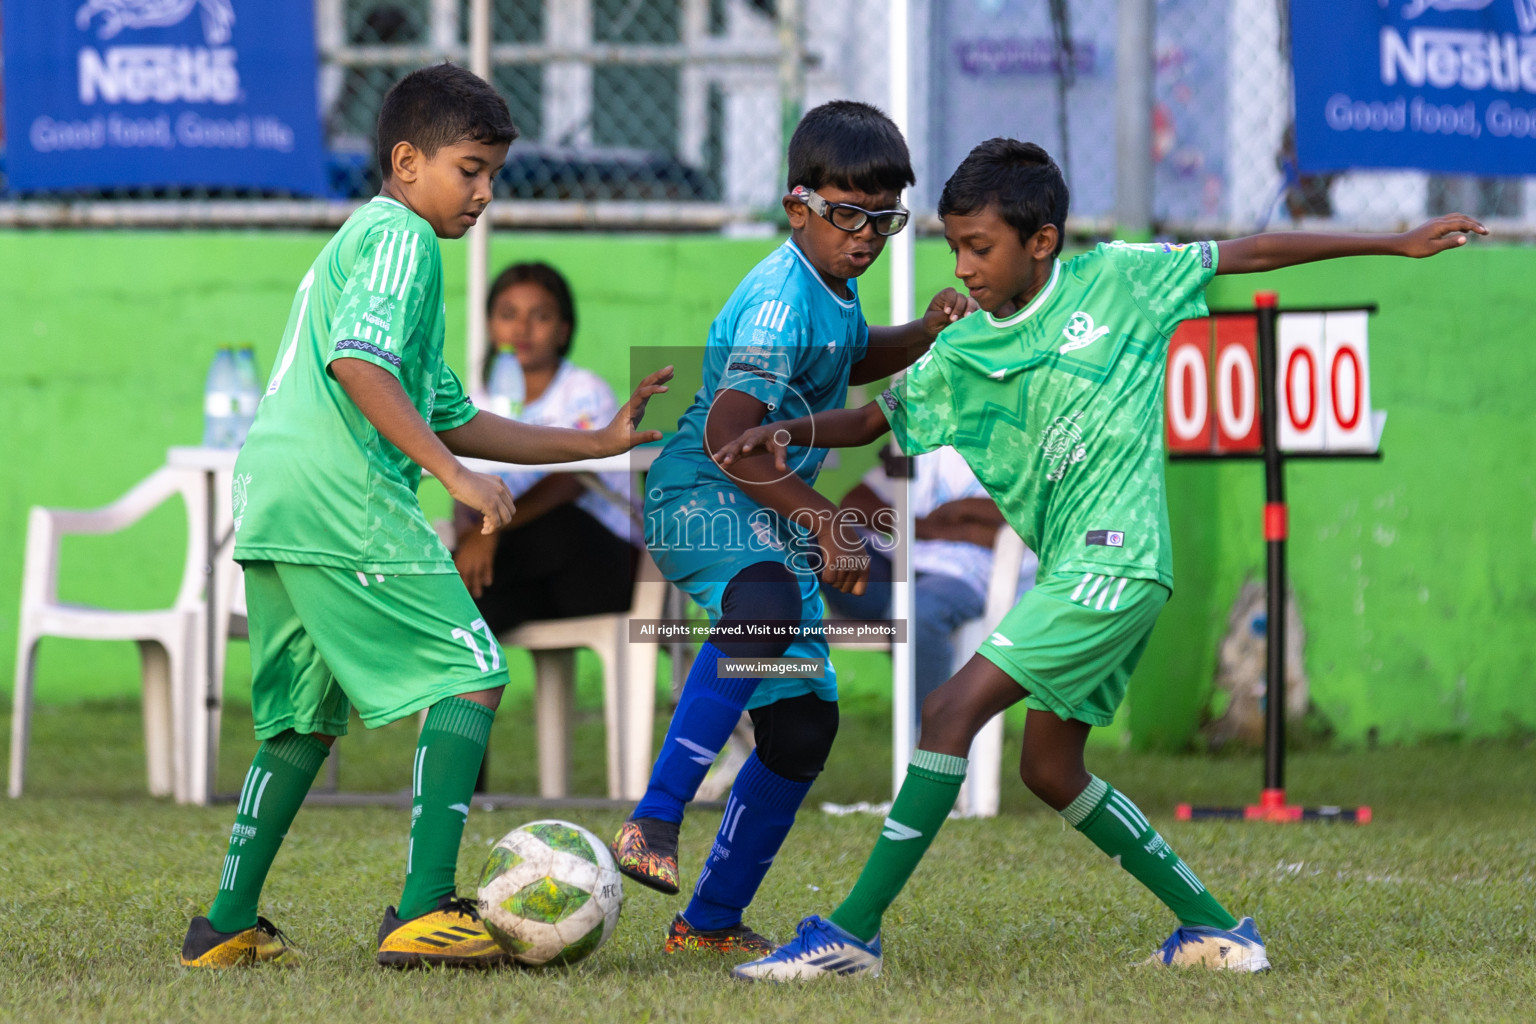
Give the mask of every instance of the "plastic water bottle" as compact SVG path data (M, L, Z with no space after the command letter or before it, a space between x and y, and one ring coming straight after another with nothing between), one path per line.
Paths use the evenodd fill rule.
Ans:
M253 347L248 344L239 347L235 354L237 419L235 445L243 444L255 417L263 392L262 384L256 364Z
M490 411L499 416L515 419L521 415L525 397L525 382L523 373L514 350L509 348L499 350L493 361L488 388L490 399Z
M225 448L237 446L236 434L238 411L236 358L230 347L226 345L219 348L211 364L205 381L203 446L208 447Z

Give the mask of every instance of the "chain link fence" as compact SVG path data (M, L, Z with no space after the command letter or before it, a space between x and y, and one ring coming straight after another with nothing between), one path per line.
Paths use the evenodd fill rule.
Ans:
M771 220L783 189L784 128L800 109L837 96L890 106L887 0L491 0L493 78L522 133L496 186L498 223L708 229ZM1536 178L1476 179L1403 171L1304 176L1295 172L1287 0L1157 0L1153 126L1154 214L1160 232L1172 235L1225 234L1285 226L1393 229L1454 208L1491 220L1510 233L1536 234ZM1002 133L1037 140L1058 157L1072 186L1075 233L1102 236L1113 231L1115 204L1115 88L1118 0L913 0L910 137L919 183L909 201L928 231L942 179L977 141ZM468 61L470 0L314 0L328 194L324 199L188 187L3 196L0 224L205 224L334 224L379 187L373 128L381 97L405 72L436 60Z
M772 210L783 191L784 122L809 103L846 95L888 105L882 41L886 30L884 0L822 0L796 31L784 32L776 0L491 0L493 78L522 133L496 188L498 198L564 204L625 203L624 215L637 216L649 205L651 223L757 219ZM437 59L464 60L468 43L468 0L321 0L319 7L323 103L335 177L348 197L372 195L379 182L372 151L372 122L384 92L408 70Z
M1300 175L1296 169L1287 0L1156 0L1152 129L1153 211L1158 230L1171 235L1232 234L1279 227L1394 230L1454 209L1487 219L1513 234L1536 234L1536 178L1467 178L1408 171L1360 171L1322 176ZM975 142L990 135L1007 134L1039 142L1052 152L1067 174L1078 233L1101 236L1112 231L1115 211L1116 58L1119 0L933 0L929 58L931 130L915 137L933 147L930 166L952 168Z
M739 112L742 122L778 128L776 84L779 56L773 22L763 11L743 33L729 34L724 3L692 3L685 0L591 0L573 3L538 0L494 0L492 7L492 77L523 133L495 190L500 198L527 200L717 203L733 198L727 184L730 160L725 147L727 92L733 80L767 84L760 110ZM372 122L384 92L408 70L437 59L465 60L469 5L463 0L357 0L320 5L326 131L342 188L349 198L370 194L379 183L372 147Z

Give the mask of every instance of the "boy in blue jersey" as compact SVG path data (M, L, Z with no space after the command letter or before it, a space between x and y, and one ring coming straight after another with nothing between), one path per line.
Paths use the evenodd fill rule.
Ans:
M841 589L862 592L869 559L856 532L837 520L837 507L812 489L824 452L809 445L793 450L786 473L759 466L728 474L711 461L711 451L749 427L843 407L848 384L880 380L922 356L942 328L975 307L951 288L934 297L921 319L895 328L868 327L860 310L856 281L908 219L899 192L914 181L906 144L890 119L867 104L838 100L807 112L789 143L786 209L792 236L745 277L714 322L704 351L704 384L649 474L645 521L647 542L661 571L706 610L713 628L692 667L645 794L612 843L621 872L668 895L679 892L677 839L683 811L745 708L753 719L757 748L735 779L718 836L687 908L673 920L666 942L667 952L702 949L760 955L773 947L741 922L743 915L792 824L797 809L824 764L838 724L836 684L824 639L799 630L823 619L818 577ZM728 676L722 658L817 658L820 669L801 679Z

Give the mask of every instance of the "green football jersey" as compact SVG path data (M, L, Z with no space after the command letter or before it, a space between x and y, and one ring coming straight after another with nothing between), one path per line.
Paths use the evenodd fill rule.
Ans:
M277 361L251 430L235 464L232 498L238 560L293 562L396 575L455 572L450 554L425 517L416 494L422 470L377 431L327 369L340 358L364 359L395 375L421 417L437 432L461 425L478 412L443 359L445 313L439 245L430 224L397 201L380 196L356 210L317 257L296 293Z
M882 408L902 449L912 455L949 444L961 453L1023 541L1039 555L1042 580L1054 572L1081 571L1155 580L1172 587L1171 544L1164 479L1164 375L1169 338L1181 320L1207 315L1204 291L1217 266L1215 243L1134 245L1116 242L1054 265L1049 283L1024 309L1002 321L982 311L950 326L894 387L882 395Z

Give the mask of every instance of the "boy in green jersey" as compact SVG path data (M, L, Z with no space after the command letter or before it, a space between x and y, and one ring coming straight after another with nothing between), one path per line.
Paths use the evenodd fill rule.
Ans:
M281 932L256 910L269 867L334 738L345 733L351 706L371 729L425 710L412 773L413 805L403 894L379 927L377 960L389 966L486 966L506 961L469 900L455 896L455 865L469 802L507 673L501 653L415 496L423 468L438 478L453 497L483 514L488 534L506 524L515 507L500 477L470 472L455 455L522 463L548 463L611 455L660 435L635 429L649 396L665 389L669 369L651 374L606 428L587 432L525 425L477 411L443 359L444 305L438 238L461 238L488 206L493 181L517 132L505 103L483 79L448 63L408 74L384 97L379 120L380 194L353 214L315 260L296 293L277 364L234 470L235 558L244 565L253 663L253 715L260 746L242 788L217 895L206 917L193 917L179 957L185 966L222 967L297 960Z
M869 405L755 428L719 452L719 462L774 458L781 466L789 444L860 447L891 429L908 455L950 445L963 455L1010 523L1040 559L1038 583L1003 620L971 660L924 702L918 748L876 845L851 893L830 916L805 918L795 939L772 954L734 969L742 979L785 980L880 972L882 915L911 874L956 801L973 737L993 716L1023 699L1028 709L1019 770L1026 786L1154 893L1180 921L1152 962L1246 971L1268 969L1267 953L1250 917L1239 921L1211 895L1127 796L1085 770L1083 752L1090 727L1110 724L1172 584L1170 538L1164 482L1163 388L1168 340L1181 320L1207 315L1204 291L1214 274L1255 272L1337 257L1374 254L1425 257L1465 243L1467 233L1487 230L1461 214L1442 217L1402 235L1376 236L1286 233L1186 245L1111 243L1067 261L1058 260L1069 197L1061 172L1040 147L1008 139L993 139L975 148L946 184L938 207L960 279L983 310L949 327L901 381Z

